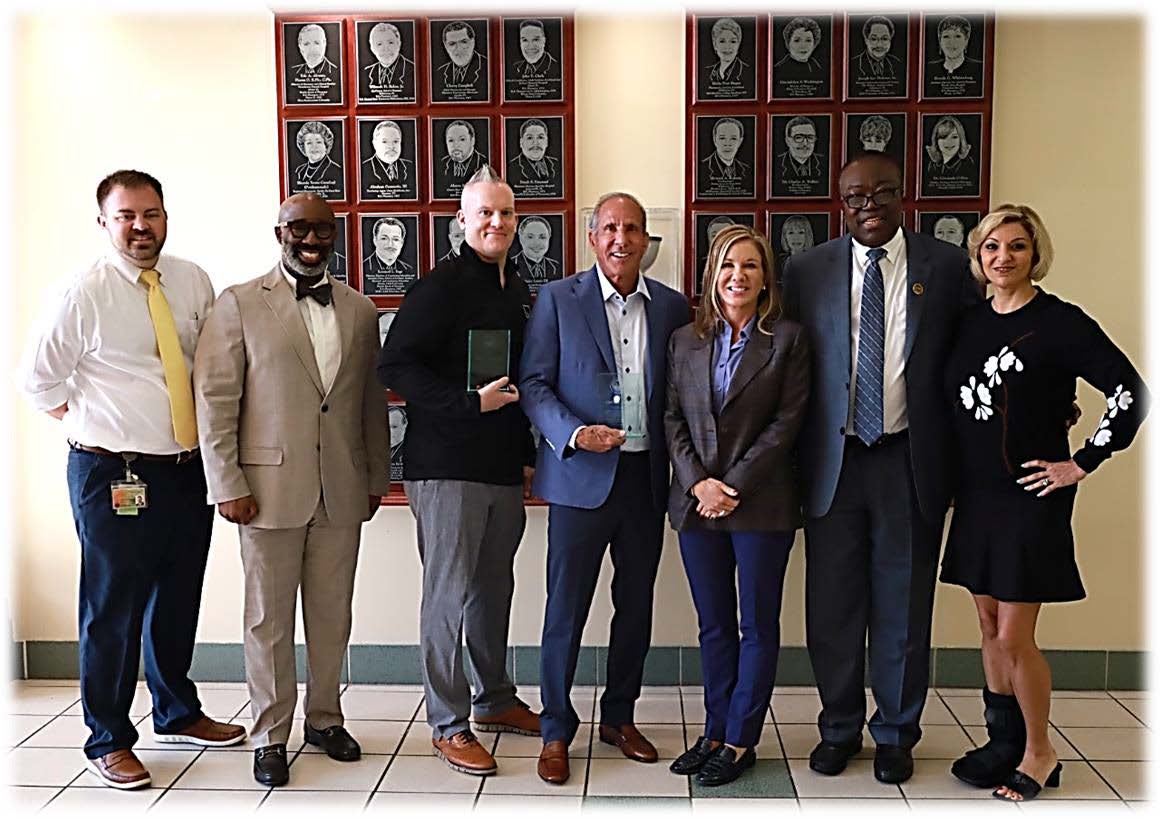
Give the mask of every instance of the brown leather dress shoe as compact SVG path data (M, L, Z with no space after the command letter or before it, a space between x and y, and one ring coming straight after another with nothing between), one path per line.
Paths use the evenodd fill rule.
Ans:
M136 789L150 786L151 782L150 774L135 755L131 749L118 749L96 759L89 759L87 767L107 786L118 789L127 790Z
M164 743L185 743L211 747L222 747L237 744L246 738L245 728L239 725L221 723L213 720L203 715L198 721L180 731L173 733L155 733L156 741Z
M658 759L658 753L656 749L637 729L633 724L626 724L615 727L601 724L599 730L599 737L602 742L619 748L626 757L633 760L646 763L655 763Z
M483 732L505 732L531 736L540 736L540 718L524 703L517 700L516 704L501 712L491 716L475 716L474 721L477 729Z
M561 739L544 743L537 765L537 772L540 778L548 783L560 785L565 783L570 775L568 751L568 745Z
M468 729L447 738L433 738L432 742L435 754L454 770L471 775L485 776L495 774L497 767L494 757L483 747Z

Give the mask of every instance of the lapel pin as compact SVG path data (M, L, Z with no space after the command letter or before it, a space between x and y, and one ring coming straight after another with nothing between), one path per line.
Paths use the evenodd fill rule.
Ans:
M922 283L914 283L912 286L912 292L917 296L921 296L924 292L924 287Z

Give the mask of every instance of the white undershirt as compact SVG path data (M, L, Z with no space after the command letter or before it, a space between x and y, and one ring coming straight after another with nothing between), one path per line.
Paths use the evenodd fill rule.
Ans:
M883 278L885 326L883 380L883 433L888 435L908 428L905 376L905 359L907 280L907 248L903 229L899 229L883 247L888 254L879 263ZM847 434L852 434L860 328L860 315L865 269L868 263L869 248L852 239L853 250L850 301L850 338L851 364Z
M341 338L333 298L329 305L324 306L310 296L297 300L297 305L312 343L315 358L323 384L325 394L331 389L341 362ZM282 265L283 278L291 289L292 295L296 297L296 280ZM327 274L314 287L328 281L334 285Z
M647 422L647 396L645 392L645 363L648 357L648 329L645 299L650 298L644 274L638 273L637 287L626 298L621 296L597 265L596 270L600 286L617 373L622 384L621 399L624 405L635 401L640 408L634 415L645 420L641 429L625 430L630 435L620 449L626 452L640 452L649 450ZM577 427L570 438L569 446L575 448L576 437L582 427ZM636 378L623 378L634 374Z

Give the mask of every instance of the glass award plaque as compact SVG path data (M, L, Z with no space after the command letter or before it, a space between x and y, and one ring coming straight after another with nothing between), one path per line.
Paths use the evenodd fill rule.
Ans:
M467 391L474 391L491 382L509 375L510 331L495 329L472 329L468 331L467 348Z
M603 417L602 421L604 425L624 431L626 438L631 439L644 437L646 431L645 402L645 391L643 375L628 373L618 374L606 373L598 376L598 388L602 397Z

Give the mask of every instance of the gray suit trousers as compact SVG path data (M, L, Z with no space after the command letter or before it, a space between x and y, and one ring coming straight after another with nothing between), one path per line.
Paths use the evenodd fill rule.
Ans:
M245 580L244 625L245 666L254 723L250 733L254 747L288 742L297 698L294 634L298 591L301 586L307 662L305 716L310 725L320 730L344 723L339 700L341 669L351 630L351 602L362 525L331 526L321 500L311 520L303 528L263 529L239 525Z
M420 615L420 649L426 697L427 720L437 738L449 737L468 729L471 712L488 717L515 705L515 688L506 668L507 643L513 587L513 561L526 524L521 485L503 486L456 480L405 481L406 494L417 524L418 547L423 567L423 588ZM472 697L464 671L461 645L465 636L474 692Z

